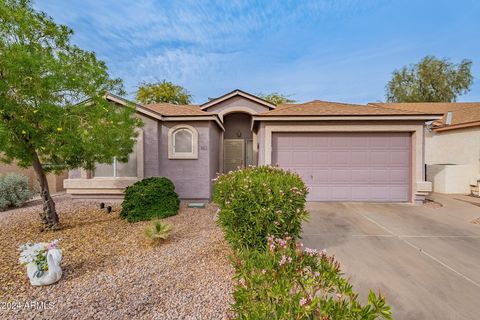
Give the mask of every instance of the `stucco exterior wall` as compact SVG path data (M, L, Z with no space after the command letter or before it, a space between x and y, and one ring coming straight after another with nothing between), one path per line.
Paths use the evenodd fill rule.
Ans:
M471 190L469 183L466 182L469 181L470 175L467 165L443 164L445 165L427 165L427 180L432 182L433 188L433 192L439 193L456 194L469 194Z
M161 126L160 135L159 173L159 176L165 176L172 180L176 186L176 190L180 197L184 199L209 199L211 194L210 151L210 121L193 121L191 122L163 122ZM187 124L195 128L198 133L198 159L168 159L168 130L173 127L181 124Z
M304 121L300 122L280 121L263 121L259 126L259 141L260 145L259 152L259 165L267 165L271 164L272 147L272 132L297 132L301 131L312 132L410 132L412 136L412 181L411 185L412 193L412 202L417 202L422 201L427 193L431 191L431 183L424 181L424 123L420 121Z
M256 114L262 112L268 111L268 108L258 103L245 98L240 96L236 96L221 102L205 110L209 112L218 114L221 119L223 119L223 116L229 113L236 112L246 112L252 114Z
M480 177L480 128L475 127L441 132L429 131L427 130L425 134L425 146L426 150L425 155L425 162L428 168L432 166L427 172L427 179L433 183L435 192L450 193L469 193L470 185L477 185L477 181ZM444 186L445 182L449 186Z
M209 148L210 160L210 168L209 166L210 174L210 181L212 181L220 171L220 146L221 134L222 132L214 122L210 122L210 144ZM212 185L214 183L210 182Z
M265 145L265 123L261 122L258 128L257 133L257 142L258 146L257 159L257 164L262 166L265 162L265 155L263 149L264 151Z

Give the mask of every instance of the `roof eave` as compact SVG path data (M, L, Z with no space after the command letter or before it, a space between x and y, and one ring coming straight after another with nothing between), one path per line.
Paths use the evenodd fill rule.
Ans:
M263 105L269 108L270 109L275 109L276 107L275 105L263 99L248 93L239 89L236 89L232 91L217 98L211 100L201 105L200 104L200 109L203 110L213 106L214 105L229 99L235 96L235 95L239 95L245 98Z
M455 130L459 129L476 127L480 126L480 121L471 121L473 122L469 122L452 125L446 125L439 127L434 128L433 131L438 132Z
M216 124L220 127L222 131L226 131L223 125L220 121L218 117L215 115L190 115L188 116L164 116L162 117L162 121L215 121Z
M379 121L412 120L417 121L429 121L441 119L442 117L438 115L339 115L331 116L333 115L325 116L267 116L257 115L252 117L252 121L251 126L253 128L255 121L336 121L340 120L355 121L370 121L374 120Z

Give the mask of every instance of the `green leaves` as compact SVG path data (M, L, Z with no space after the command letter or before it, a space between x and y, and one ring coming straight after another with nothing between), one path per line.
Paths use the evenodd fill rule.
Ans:
M137 92L136 99L140 102L144 104L163 103L168 103L180 105L188 105L191 101L191 96L186 89L180 86L176 85L168 81L164 80L157 83L149 83L145 82L141 84Z
M133 222L163 218L175 215L178 213L180 201L178 195L175 191L175 187L172 181L164 177L150 177L137 182L129 187L125 190L125 197L122 203L122 210L120 214L121 219L125 219L129 222Z
M144 231L144 235L151 243L156 245L160 243L161 241L166 240L167 240L173 228L173 226L172 225L167 223L163 223L159 220L154 220L156 221L153 221L151 226L147 227Z
M289 96L282 94L274 92L274 93L267 94L259 93L258 96L259 97L275 105L293 103L297 102L294 100L289 98Z
M31 1L5 0L0 3L0 141L0 150L7 159L17 159L22 166L30 166L32 162L32 154L36 153L48 170L60 170L81 167L92 170L96 162L109 162L115 156L124 160L132 150L136 134L134 129L142 124L135 116L134 106L120 107L107 102L104 97L107 91L119 94L123 93L122 80L110 78L105 63L97 59L95 53L86 51L70 43L70 39L73 31L66 26L57 24L44 13L33 10ZM77 104L85 99L89 99L89 103Z
M392 78L386 86L388 102L454 102L458 96L469 91L473 81L473 77L470 70L472 63L470 60L463 60L458 64L453 64L447 59L438 59L432 56L426 56L417 64L412 65L393 72Z
M219 223L225 231L225 237L234 248L263 248L266 243L266 237L270 235L283 236L287 233L295 238L300 237L301 225L307 218L308 214L305 210L306 197L308 190L299 176L292 172L285 171L276 167L260 166L262 167L251 167L231 172L218 177L214 186L213 200L220 206Z
M237 251L232 261L235 269L234 286L232 310L236 319L368 319L391 319L391 312L383 297L370 292L367 303L363 305L358 301L358 294L354 292L352 286L343 276L335 259L324 252L319 253L310 249L305 250L292 239L283 239L270 237L268 245L265 250L245 250Z

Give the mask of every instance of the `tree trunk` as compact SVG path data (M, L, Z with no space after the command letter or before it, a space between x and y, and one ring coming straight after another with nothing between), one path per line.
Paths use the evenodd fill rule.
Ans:
M56 211L55 204L50 194L48 183L46 176L41 163L38 156L35 151L33 154L33 167L37 177L40 187L41 192L40 195L43 201L43 212L40 213L40 217L44 225L45 229L56 229L59 223L59 219Z

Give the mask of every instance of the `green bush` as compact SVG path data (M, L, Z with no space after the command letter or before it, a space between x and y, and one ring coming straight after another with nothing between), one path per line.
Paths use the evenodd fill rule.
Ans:
M236 319L391 319L391 312L383 297L370 291L367 303L362 306L358 300L358 294L353 292L351 284L342 276L338 262L324 252L320 252L310 249L303 250L302 246L297 244L289 237L282 239L269 237L267 246L267 250L252 250L238 251L233 263L236 270L232 309Z
M155 218L163 218L176 215L178 211L180 202L178 195L175 191L175 187L172 181L164 177L150 177L142 180L126 188L124 201L122 203L122 209L120 215L121 218L125 219L129 222L134 222L148 220Z
M219 216L219 223L224 230L226 239L234 249L265 248L267 236L271 235L281 237L288 234L295 239L300 238L301 222L307 219L308 214L305 210L306 197L308 190L299 176L295 173L275 167L263 166L259 167L250 167L219 176L215 182L213 199L220 209Z
M11 207L19 207L23 205L26 201L32 198L33 194L30 190L28 184L28 177L21 175L12 173L4 176L0 176L0 210L4 210Z

